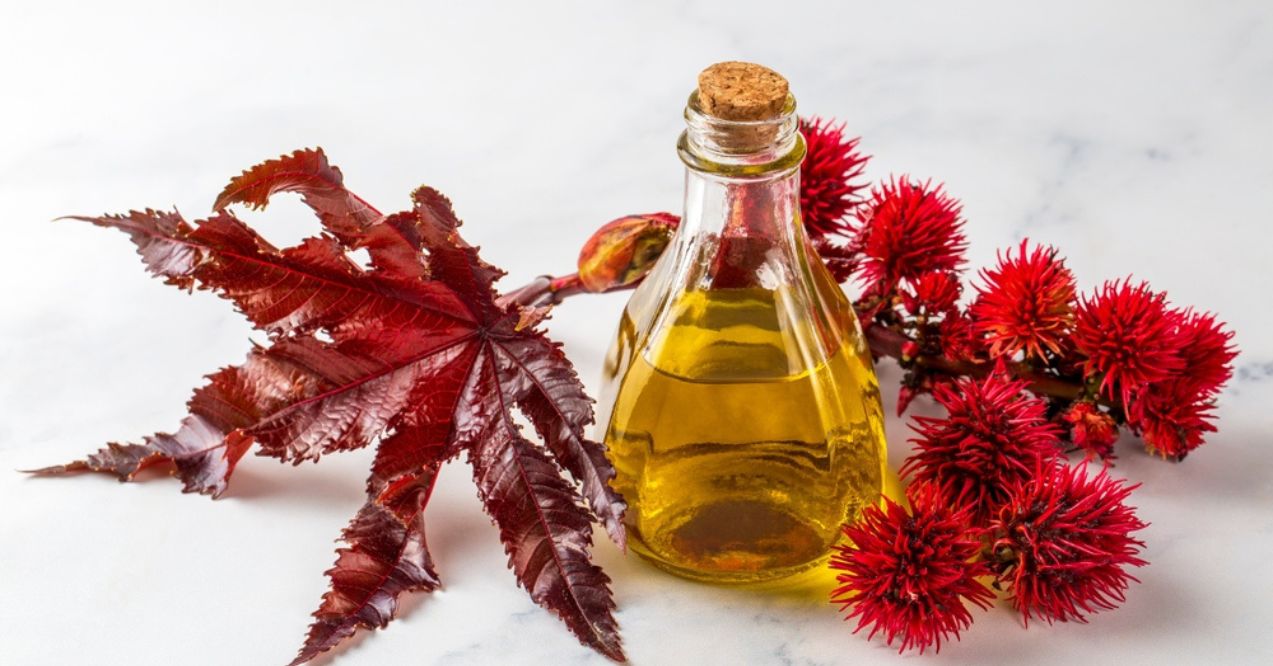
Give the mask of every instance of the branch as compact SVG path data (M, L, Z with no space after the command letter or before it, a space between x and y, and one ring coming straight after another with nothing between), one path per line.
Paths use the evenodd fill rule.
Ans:
M584 286L577 272L555 278L549 275L541 275L525 285L503 295L500 300L503 304L513 303L523 306L541 307L558 304L566 297L582 293L591 293ZM636 283L622 287L617 287L611 291L635 287Z
M1025 363L1010 363L1007 368L1012 376L1029 382L1031 388L1035 393L1072 400L1081 396L1084 389L1082 385L1053 376L1039 373ZM977 363L952 359L944 356L922 356L914 360L915 364L937 373L952 376L968 376L980 378L989 374L995 367L989 363ZM912 338L874 322L864 326L864 335L873 354L878 357L902 358L902 346Z

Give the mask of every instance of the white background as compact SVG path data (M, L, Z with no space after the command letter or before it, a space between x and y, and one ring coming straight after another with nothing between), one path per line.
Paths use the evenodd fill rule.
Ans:
M702 66L724 59L758 60L788 75L803 111L844 118L874 156L869 176L905 173L942 180L965 204L973 267L1024 236L1061 246L1084 288L1131 273L1169 292L1176 302L1218 311L1239 333L1238 375L1220 401L1220 433L1180 466L1149 458L1131 438L1122 443L1116 473L1145 483L1134 497L1146 521L1147 566L1122 609L1081 624L1022 627L1007 609L977 614L974 627L932 661L1062 663L1268 662L1273 542L1273 388L1269 257L1273 203L1273 10L1267 2L1052 3L1047 10L1008 3L658 3L604 10L596 3L425 8L421 3L89 3L1 2L0 12L0 664L283 664L295 653L324 585L336 534L360 504L369 451L295 468L249 456L221 501L180 494L168 478L124 487L105 477L34 481L12 471L64 461L104 444L175 427L201 375L242 359L254 334L229 305L208 294L185 295L146 276L124 235L52 217L175 205L190 217L204 215L226 179L258 161L302 146L324 146L353 189L386 211L406 206L409 190L424 182L448 192L486 258L510 271L506 286L571 267L578 245L596 225L624 213L680 209L681 167L673 151L683 102ZM404 617L329 660L335 664L602 663L516 587L463 466L448 467L428 513L430 544L447 589L406 602ZM596 557L612 576L628 653L636 664L889 663L892 650L851 635L819 591L775 594L722 590L671 579L599 542ZM551 328L592 386L624 297L571 300L557 311ZM249 219L278 244L318 229L294 200ZM905 422L891 419L892 463L907 455ZM896 386L896 368L882 364L885 386Z

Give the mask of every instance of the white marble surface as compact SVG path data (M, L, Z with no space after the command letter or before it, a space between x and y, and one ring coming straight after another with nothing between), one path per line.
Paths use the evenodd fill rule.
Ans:
M169 479L122 487L105 477L34 481L11 471L65 460L104 443L173 427L200 375L241 359L253 334L228 305L207 294L184 295L144 275L124 236L74 223L49 223L54 216L175 205L190 216L204 213L227 177L260 160L301 146L323 145L357 191L387 210L405 204L411 187L427 182L452 195L472 240L518 284L537 273L569 270L577 245L598 223L627 212L680 208L681 167L673 151L681 106L699 68L716 60L742 58L765 62L788 75L805 111L843 117L873 155L871 177L901 172L943 180L965 204L974 266L1024 235L1063 247L1084 288L1132 272L1187 303L1218 311L1238 331L1239 373L1220 403L1220 434L1181 466L1153 460L1125 441L1117 472L1138 480L1149 566L1122 609L1080 624L1021 628L1007 609L977 614L974 627L932 661L986 663L1269 663L1273 540L1273 347L1267 291L1273 201L1273 7L1266 2L986 3L654 3L605 11L595 4L519 3L500 8L426 9L415 4L242 2L69 5L2 0L0 7L0 193L4 219L0 263L0 664L281 664L293 655L324 585L335 535L361 502L366 450L295 468L249 456L222 501L183 495ZM409 601L401 620L329 660L335 664L602 663L516 588L464 468L452 466L429 508L429 537L446 590ZM777 595L716 589L674 580L600 542L596 558L611 574L628 652L635 664L812 664L892 662L893 651L852 635L818 593ZM568 302L551 326L591 383L624 296ZM315 228L297 203L285 202L257 220L268 237L292 241ZM904 422L888 423L894 465L906 454Z

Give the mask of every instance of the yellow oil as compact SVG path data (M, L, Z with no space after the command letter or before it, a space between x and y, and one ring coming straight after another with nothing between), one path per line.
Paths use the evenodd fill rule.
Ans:
M840 536L840 526L881 495L886 459L878 388L868 352L857 336L857 327L838 287L831 283L836 306L831 313L834 334L816 330L818 317L792 315L794 296L788 289L715 289L687 292L665 307L667 319L648 340L638 340L637 327L626 312L606 367L607 384L616 388L605 440L617 472L614 486L628 500L627 525L633 550L672 573L695 579L729 583L760 582L794 575L823 562Z

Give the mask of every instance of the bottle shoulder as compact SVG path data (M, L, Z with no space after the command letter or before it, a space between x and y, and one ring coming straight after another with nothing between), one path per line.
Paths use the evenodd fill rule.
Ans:
M749 288L690 290L671 294L665 299L635 295L625 310L617 353L639 354L657 370L678 376L711 381L760 380L781 381L810 374L841 356L859 357L863 349L856 318L837 284L827 294L811 284L801 288L785 286L777 289Z

